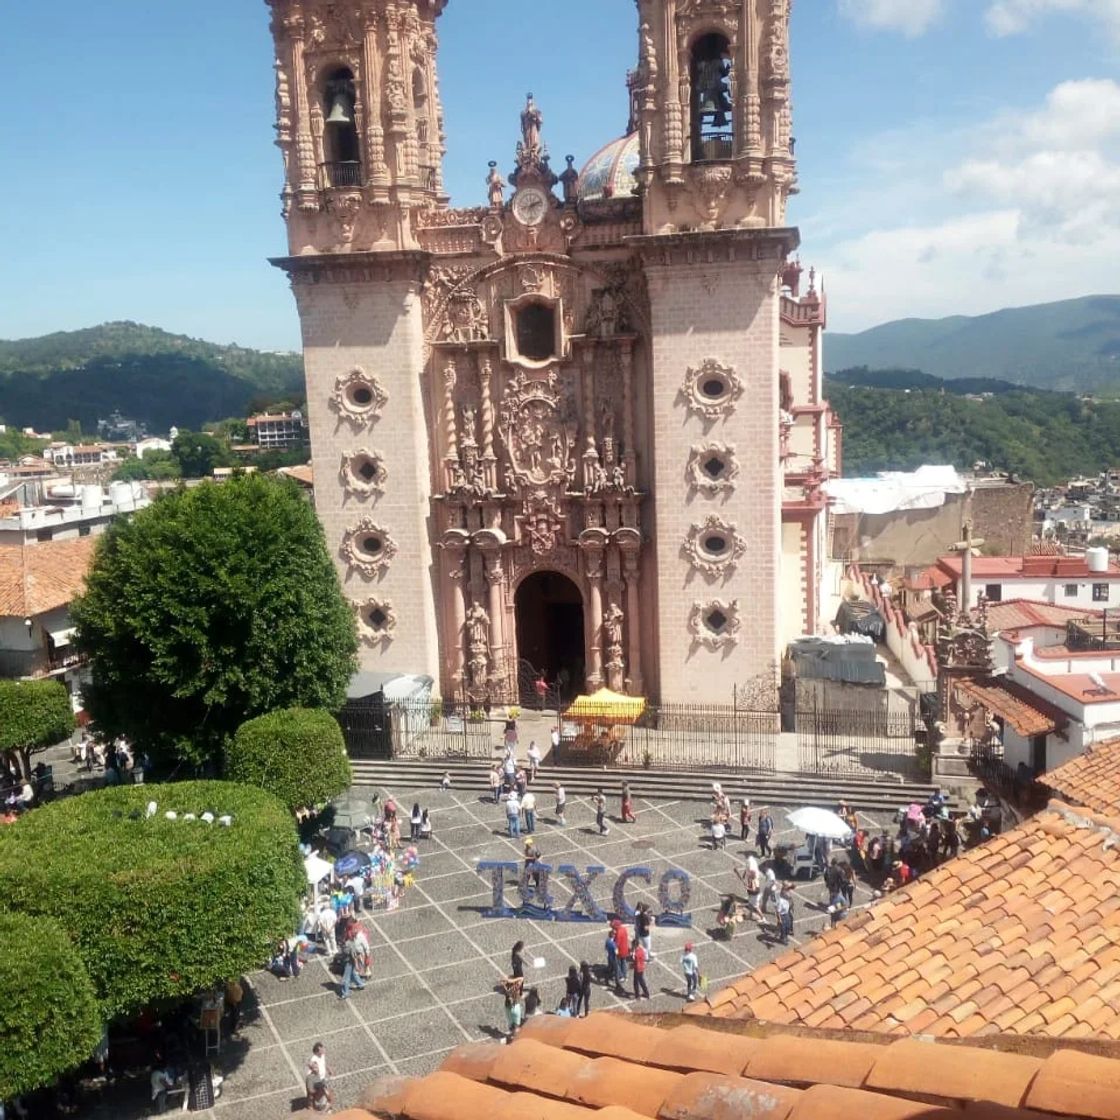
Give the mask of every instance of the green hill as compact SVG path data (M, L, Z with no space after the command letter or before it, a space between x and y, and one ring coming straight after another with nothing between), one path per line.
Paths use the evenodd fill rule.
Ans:
M825 345L825 365L830 371L862 366L878 369L890 367L914 367L941 378L996 378L1021 384L1074 391L1101 390L1120 391L1120 295L1100 295L1028 307L1007 309L976 317L956 316L937 320L907 319L890 322L857 334L828 333Z
M863 367L828 376L825 394L843 422L844 475L868 476L883 470L909 470L926 463L945 463L969 470L978 460L1046 486L1083 474L1095 475L1120 463L1120 401L1083 399L1072 393L1027 388L996 381L945 382L915 370L869 370Z
M220 345L129 322L115 322L81 330L18 340L0 340L0 412L8 424L45 430L63 429L71 418L81 421L84 430L96 430L96 421L115 410L145 422L152 431L164 431L173 424L183 428L200 428L204 422L245 414L254 398L280 396L303 389L303 365L300 355L264 353L243 347Z

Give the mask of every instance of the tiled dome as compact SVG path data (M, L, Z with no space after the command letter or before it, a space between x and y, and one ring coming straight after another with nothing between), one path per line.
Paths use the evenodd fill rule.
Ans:
M588 162L581 172L579 197L581 201L593 201L606 199L631 197L637 185L636 174L640 159L639 134L635 132L611 142L598 151Z

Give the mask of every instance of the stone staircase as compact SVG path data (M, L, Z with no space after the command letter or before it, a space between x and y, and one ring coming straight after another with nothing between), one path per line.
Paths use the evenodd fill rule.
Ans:
M846 774L807 774L752 771L671 771L636 768L543 766L539 771L535 789L549 791L556 782L562 782L569 797L591 795L601 786L608 795L616 796L623 781L628 781L635 797L658 800L709 801L713 781L718 781L735 801L747 795L755 807L763 805L786 807L813 805L832 808L840 801L870 813L886 814L912 802L925 803L934 785L902 781L895 775L884 775L880 778ZM396 795L409 790L437 787L444 773L450 772L454 790L489 794L488 764L482 760L428 759L352 760L354 785L392 790Z

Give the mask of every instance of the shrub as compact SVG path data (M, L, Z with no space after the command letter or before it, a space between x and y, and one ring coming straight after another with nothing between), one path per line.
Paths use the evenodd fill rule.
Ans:
M52 920L0 912L0 941L5 946L0 961L0 1023L0 1101L51 1084L62 1074L90 1058L102 1035L102 1022L93 984L79 956L61 928Z
M225 773L230 780L264 789L278 797L291 810L323 804L346 789L350 785L351 773L343 736L338 723L329 712L290 707L245 722L238 730L227 753Z
M0 831L0 894L9 910L32 916L53 918L70 937L91 978L106 1020L159 1000L186 996L228 977L260 966L275 939L292 934L298 919L298 900L305 886L294 823L280 800L262 791L226 782L190 782L165 785L117 787L46 805ZM206 811L233 816L230 827L181 818ZM154 817L146 815L149 800L158 803ZM168 810L178 813L176 821L164 817Z
M33 753L44 750L66 739L74 730L75 720L68 692L62 683L54 680L30 681L0 680L0 752L19 754L25 775L30 773L29 757Z

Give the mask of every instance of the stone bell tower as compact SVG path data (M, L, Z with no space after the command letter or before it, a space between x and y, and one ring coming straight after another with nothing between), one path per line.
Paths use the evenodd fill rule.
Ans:
M284 158L283 212L288 228L289 256L274 261L291 279L302 326L317 510L346 593L357 613L363 668L399 669L438 676L439 657L427 519L431 485L428 421L420 373L426 361L421 294L428 262L416 236L417 214L447 206L442 184L443 122L436 68L436 22L447 0L269 0L276 51L277 142Z
M782 268L799 241L798 231L785 227L786 202L796 183L790 116L788 48L790 0L638 0L640 63L632 80L639 136L638 193L642 196L643 236L631 240L641 259L650 294L653 415L652 431L659 611L658 652L662 688L681 701L728 702L733 684L770 671L780 655L783 475L781 468L779 334Z

